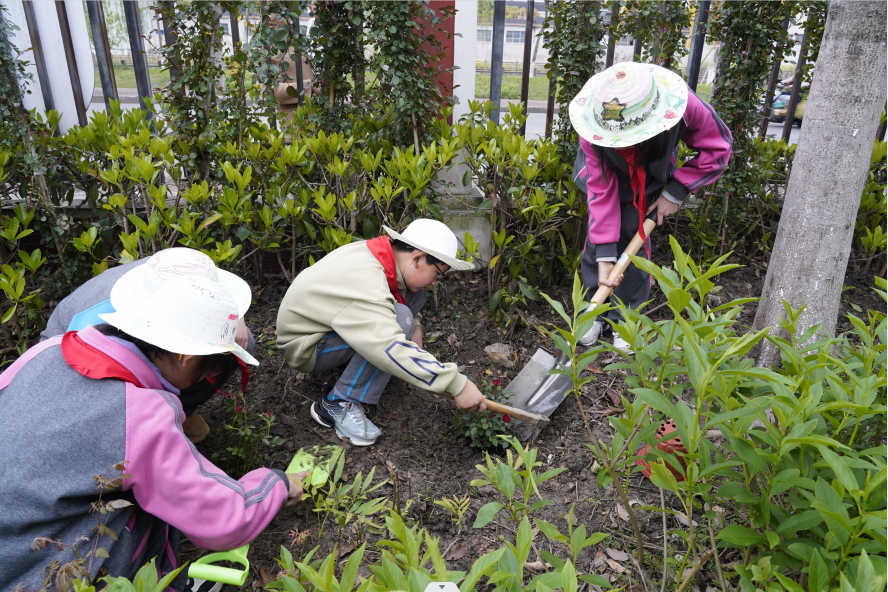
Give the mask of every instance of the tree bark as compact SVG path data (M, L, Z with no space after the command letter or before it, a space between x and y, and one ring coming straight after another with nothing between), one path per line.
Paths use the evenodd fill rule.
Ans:
M869 167L874 138L885 96L886 82L886 3L882 1L835 0L830 6L817 65L782 212L776 239L753 328L774 327L784 315L783 299L795 308L808 304L799 321L799 332L821 322L820 337L834 335L844 280L852 244L856 216ZM757 360L760 367L779 363L779 351L773 344L765 341Z

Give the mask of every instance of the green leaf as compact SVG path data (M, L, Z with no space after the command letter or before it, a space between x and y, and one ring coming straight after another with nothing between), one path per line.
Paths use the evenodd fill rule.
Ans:
M801 531L808 530L824 521L818 511L812 510L807 510L800 513L792 515L787 519L781 522L775 529L778 534L789 534Z
M829 571L825 563L819 553L815 552L812 556L808 569L808 592L820 592L828 590L829 578Z
M737 546L746 547L753 545L762 543L764 540L761 534L750 528L739 525L729 525L718 534L716 538Z
M489 502L480 508L472 528L482 528L488 524L494 519L496 515L504 506L497 502Z
M674 493L677 495L679 494L678 482L672 472L666 467L664 463L659 461L650 463L651 471L651 481L658 487Z
M823 458L833 471L836 477L846 490L852 491L860 488L857 480L842 458L826 446L820 445L818 447Z

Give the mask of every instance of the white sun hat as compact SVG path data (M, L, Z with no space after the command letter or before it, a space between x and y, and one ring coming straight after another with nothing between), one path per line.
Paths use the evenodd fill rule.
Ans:
M665 68L651 64L625 62L616 64L590 78L569 105L569 117L576 132L589 143L610 148L618 148L636 145L674 126L681 120L687 106L689 87L679 75Z
M243 317L249 308L252 299L252 295L248 284L241 278L224 270L218 269L210 257L199 251L188 248L171 248L160 251L149 258L148 262L133 269L125 274L114 284L110 296L112 306L118 311L132 307L143 308L161 286L172 279L186 277L206 277L225 286L231 293L236 301L239 315Z
M471 270L475 267L472 263L457 259L458 240L454 234L444 223L431 219L419 218L410 223L402 234L386 226L382 226L386 233L394 239L402 241L438 259L455 270L462 271Z
M238 305L233 295L223 284L206 277L179 277L165 282L142 307L129 307L113 313L99 314L100 319L131 336L173 353L193 355L209 355L219 353L231 353L250 365L258 365L258 361L234 342L239 313Z

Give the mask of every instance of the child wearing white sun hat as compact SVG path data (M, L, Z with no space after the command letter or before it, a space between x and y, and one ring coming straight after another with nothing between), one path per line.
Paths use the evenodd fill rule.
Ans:
M661 226L665 217L675 214L687 195L716 181L726 168L732 150L732 135L710 105L695 95L679 75L657 65L629 62L616 64L591 78L569 105L571 124L580 136L580 145L574 169L574 179L579 189L587 195L589 214L581 271L585 288L593 293L600 284L615 287L614 295L629 307L638 308L647 301L650 291L650 276L633 265L614 282L606 279L617 258L638 231L644 238L643 218L651 214ZM599 319L580 341L587 346L597 341L604 325ZM680 140L698 154L676 169ZM613 344L628 352L628 343L615 335ZM620 322L621 316L617 309L608 312L609 321ZM638 255L649 255L649 244L646 240L646 249Z
M237 478L226 474L200 453L183 433L184 412L178 396L181 390L219 372L227 358L234 357L254 366L258 362L233 340L241 311L236 295L223 283L205 276L169 278L138 306L99 315L105 323L52 337L32 347L0 375L0 396L5 410L0 416L0 461L5 471L0 483L0 533L0 589L43 587L45 567L51 560L63 565L76 560L74 541L95 527L95 503L117 499L121 503L101 521L107 532L95 540L107 553L91 558L89 580L105 575L132 578L141 566L154 559L160 573L175 570L181 533L201 549L228 550L252 542L282 509L301 499L303 474L289 475L277 469L259 468ZM49 555L32 551L32 540L49 535L66 543ZM119 484L103 493L96 486L95 475L118 476ZM183 590L185 571L169 585L173 590Z
M441 280L448 270L472 270L473 264L457 259L458 240L444 223L428 219L416 219L401 233L384 226L388 235L340 247L300 273L289 288L280 306L277 322L278 346L290 365L305 373L325 372L344 366L340 376L310 409L311 416L322 426L335 429L339 437L359 446L370 446L382 433L366 416L363 405L377 403L389 379L394 376L425 390L454 395L458 408L485 409L486 400L474 384L458 371L456 364L440 362L423 348L419 312L426 300L427 288Z

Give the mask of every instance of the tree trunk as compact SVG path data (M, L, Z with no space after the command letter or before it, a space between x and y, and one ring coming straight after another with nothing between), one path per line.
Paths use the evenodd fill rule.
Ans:
M808 305L799 321L799 332L822 322L820 337L834 335L843 284L851 249L856 216L867 176L873 144L886 89L886 5L884 1L836 0L830 4L820 52L792 171L788 184L777 235L753 328L775 327L784 314L783 299L795 308ZM761 367L779 362L779 350L769 342L765 341L757 361Z

